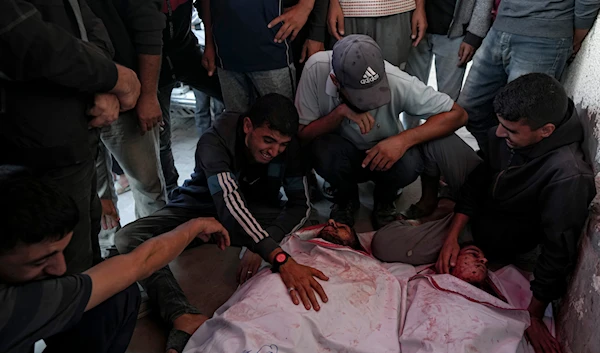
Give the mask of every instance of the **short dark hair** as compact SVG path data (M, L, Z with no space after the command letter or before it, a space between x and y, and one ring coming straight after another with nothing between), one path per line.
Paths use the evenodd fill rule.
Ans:
M569 99L564 89L558 80L546 74L540 73L530 73L522 76L507 84L496 96L494 100L494 111L503 119L514 122L521 120L533 130L538 129L546 124L550 123L558 126L563 120L568 109Z
M254 127L259 127L264 125L273 130L277 131L286 136L293 136L297 133L299 125L299 116L296 108L292 100L278 93L270 93L257 99L248 112L247 115L251 120Z
M43 181L33 175L28 169L18 166L0 165L0 195L2 195L2 202L0 202L0 222L2 229L0 236L0 254L6 253L21 243L26 244L33 244L45 241L56 241L61 239L74 229L79 220L78 210L74 201L66 194L51 184Z

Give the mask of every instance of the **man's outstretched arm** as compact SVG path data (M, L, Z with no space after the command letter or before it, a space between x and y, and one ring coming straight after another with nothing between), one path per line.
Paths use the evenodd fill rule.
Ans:
M185 223L171 231L147 241L128 254L116 256L108 259L85 272L92 279L92 292L85 310L89 310L128 287L135 282L146 278L159 269L165 266L176 257L197 237L207 242L211 237L216 238L218 246L223 250L231 244L228 233L222 225L213 218L196 218Z

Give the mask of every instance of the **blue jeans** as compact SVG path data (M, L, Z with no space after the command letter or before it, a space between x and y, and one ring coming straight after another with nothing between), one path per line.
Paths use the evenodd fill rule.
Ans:
M449 38L445 35L427 34L415 49L413 48L408 59L406 68L406 72L418 78L427 85L431 68L433 56L435 55L435 63L438 91L448 94L455 102L458 98L461 91L463 78L465 73L466 66L458 67L459 60L458 53L464 37L453 38Z
M487 148L487 131L498 123L493 108L493 100L498 91L509 82L523 75L530 73L545 73L560 79L568 58L571 54L573 41L572 37L556 38L550 38L534 37L512 34L496 30L492 27L474 57L473 64L469 73L458 102L467 112L469 117L467 128L475 137L480 147L485 152Z
M427 84L433 60L435 54L435 65L438 91L448 94L455 101L458 99L461 89L466 67L467 66L458 67L459 60L458 53L464 37L453 38L449 38L445 35L427 34L416 48L412 49L407 62L406 68L406 72L411 75L416 77L424 83ZM403 118L403 124L408 128L418 126L419 120L404 113Z
M193 88L196 102L196 107L194 115L197 130L199 135L203 134L221 114L224 110L224 103L219 99L212 97L201 91Z

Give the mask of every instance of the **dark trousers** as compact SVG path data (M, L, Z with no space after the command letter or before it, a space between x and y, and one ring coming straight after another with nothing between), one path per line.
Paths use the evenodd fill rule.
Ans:
M223 100L219 80L215 69L215 74L209 78L208 72L202 65L202 58L203 52L195 36L190 30L187 34L189 40L183 40L184 46L176 48L171 48L163 53L162 65L159 83L159 97L164 125L161 129L160 136L160 159L168 194L176 187L179 175L175 166L171 145L170 101L172 90L178 82L182 82L212 97ZM177 8L173 15L179 16L173 21L190 21L192 9L192 1L188 1Z
M415 181L424 169L424 163L418 148L414 147L408 150L403 157L399 160L387 171L372 171L368 168L362 168L362 163L366 156L366 152L357 148L353 143L337 134L330 134L319 137L312 143L312 152L315 170L337 190L336 203L343 204L352 201L358 202L358 183L362 183L370 180L375 182L374 198L376 202L392 202L396 199L398 190Z
M207 205L202 209L191 209L168 206L147 217L139 219L121 229L115 236L115 242L118 249L121 254L129 253L146 240L172 230L178 226L194 218L201 217L218 217L216 210L213 205ZM181 288L175 279L169 267L165 266L144 280L140 281L148 294L151 303L157 307L162 318L168 323L172 323L175 319L184 314L200 314L199 310L190 304ZM250 211L263 228L276 219L280 212L280 208L256 207L249 205ZM243 233L230 233L232 246L246 246L252 240ZM202 241L196 240L187 247L189 248L201 245Z
M44 340L47 346L43 353L122 353L126 351L135 328L141 298L137 284L136 283L105 301L96 307L83 314L81 320L65 331Z
M64 252L68 274L80 273L88 269L101 260L101 256L98 235L100 231L101 205L97 193L96 165L93 158L74 165L37 171L37 173L41 178L51 182L68 195L74 200L79 212L79 221L74 229L72 238ZM96 153L98 144L98 135L94 132L90 132L90 145L94 154Z

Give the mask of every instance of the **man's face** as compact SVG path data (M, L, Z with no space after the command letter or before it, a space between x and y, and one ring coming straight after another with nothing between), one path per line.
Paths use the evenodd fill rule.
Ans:
M554 125L550 124L547 124L536 130L532 130L531 127L525 124L522 119L518 121L514 122L503 119L501 116L497 115L499 122L496 132L496 137L504 138L509 148L516 149L523 148L534 144L551 135L554 130Z
M486 267L487 260L481 250L477 246L470 245L461 249L456 260L456 266L449 272L454 276L463 280L469 283L475 284L482 283L487 277L487 265Z
M342 87L334 74L330 74L332 81L338 89L338 91L339 97L342 103L347 104L345 105L357 114L360 114L368 112L363 110L362 110L356 107L350 100L344 88Z
M286 136L277 131L271 129L264 124L258 127L254 127L249 117L244 117L244 132L246 135L245 142L253 159L258 163L266 164L270 162L278 155L284 152L291 140L291 136Z
M33 244L19 244L13 249L4 254L0 255L0 281L8 283L18 283L41 279L49 277L63 276L66 270L66 265L63 253L64 250L72 238L72 232L59 240L55 241L49 241Z
M319 232L318 237L319 237L329 242L340 245L347 246L357 250L362 250L361 245L352 229L347 225L340 223L333 221L335 220L330 219L325 227Z

